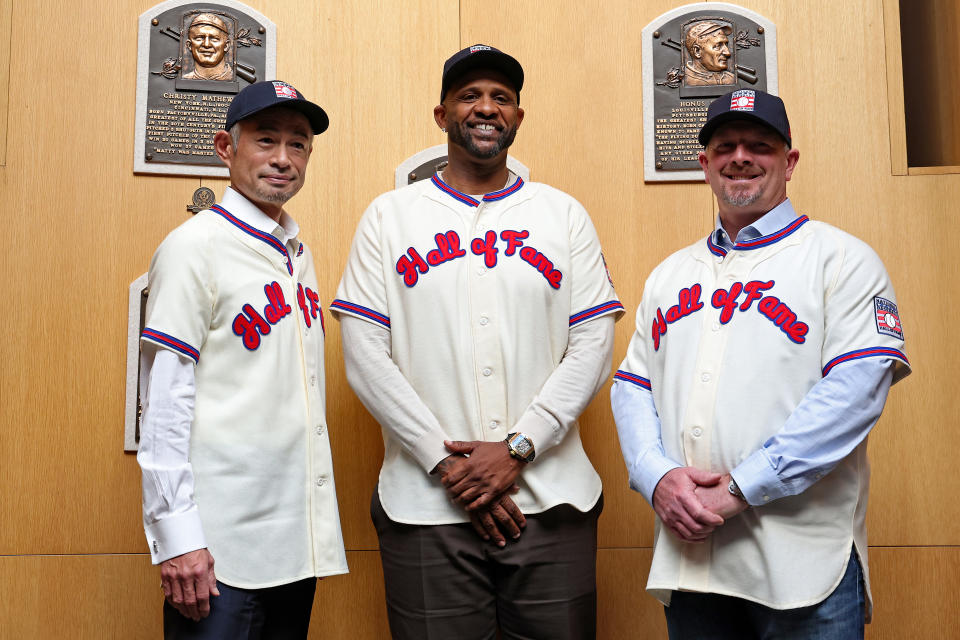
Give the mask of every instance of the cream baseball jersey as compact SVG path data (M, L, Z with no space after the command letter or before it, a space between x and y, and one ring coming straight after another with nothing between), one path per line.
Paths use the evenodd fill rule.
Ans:
M800 216L775 233L737 245L729 252L715 245L709 237L668 257L648 278L636 317L636 331L615 378L651 390L660 420L664 455L681 464L718 472L730 472L777 432L813 385L842 363L859 358L887 358L894 362L894 382L909 373L893 288L879 257L863 242L831 226ZM666 603L671 590L703 591L742 597L780 610L817 604L835 589L854 545L867 576L866 508L869 476L865 441L830 472L804 492L750 508L724 524L702 545L684 544L659 526L647 589Z
M236 211L255 206L228 188L222 203L193 217L172 232L159 247L151 262L146 320L141 339L186 356L195 362L196 397L189 446L195 481L195 500L219 581L242 588L268 587L310 577L347 572L333 477L332 460L325 420L324 327L312 257L305 245L294 240L286 245L235 216Z
M497 441L505 439L564 355L570 327L604 315L623 313L607 273L596 232L584 208L571 197L544 184L526 183L513 175L509 187L477 198L458 192L436 177L381 195L371 204L360 221L331 313L349 314L390 329L393 360L442 427L444 432L396 433L384 427L385 452L379 485L381 502L392 520L416 524L439 524L467 521L464 511L449 501L441 484L427 473L436 462L418 454L427 440L435 445L444 439ZM523 472L515 500L524 513L536 513L565 502L587 512L600 496L601 481L585 455L576 425L566 431L526 431L537 447L538 459Z

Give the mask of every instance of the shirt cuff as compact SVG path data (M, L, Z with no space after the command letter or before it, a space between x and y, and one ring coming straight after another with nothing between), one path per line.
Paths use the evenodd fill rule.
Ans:
M795 494L780 478L768 459L764 450L760 449L749 456L731 471L731 475L747 502L754 506L760 506L780 498Z
M634 490L640 492L649 503L653 505L653 494L658 484L665 474L674 469L682 466L669 458L653 451L649 451L639 458L635 464L628 469L630 487Z
M559 425L554 423L540 415L533 409L528 409L521 417L510 431L524 434L530 439L534 446L535 455L539 456L541 452L545 451L559 443Z
M444 440L445 436L438 438L436 434L431 431L422 435L418 440L410 452L414 457L418 463L427 473L431 473L439 462L452 454L444 445Z
M154 523L144 525L152 563L155 565L169 559L207 546L197 508L195 507L185 512L164 518Z

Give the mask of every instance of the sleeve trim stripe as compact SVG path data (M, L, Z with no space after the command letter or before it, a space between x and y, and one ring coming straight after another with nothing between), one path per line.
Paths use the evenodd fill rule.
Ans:
M613 300L585 310L571 316L570 315L569 324L571 326L594 317L607 314L612 312L623 311L623 306L619 301Z
M619 369L614 375L614 379L629 382L647 390L651 390L651 384L650 380L642 377Z
M391 328L391 322L388 316L384 315L365 307L339 299L335 299L328 307L333 311L340 311L363 317L374 321L388 328Z
M145 327L141 335L142 339L148 340L171 349L190 358L197 364L199 360L199 351L187 343L162 332L146 327Z
M909 366L909 362L905 354L897 349L876 347L857 350L846 353L836 357L827 363L821 374L825 377L836 365L852 360L870 357L890 357L901 361Z

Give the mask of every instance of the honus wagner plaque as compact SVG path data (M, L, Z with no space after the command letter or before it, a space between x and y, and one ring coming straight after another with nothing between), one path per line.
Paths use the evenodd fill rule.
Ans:
M252 9L232 0L200 3L181 0L171 0L157 5L142 14L139 20L138 49L137 102L134 169L136 173L175 174L197 176L226 177L229 173L213 151L213 135L223 128L229 104L239 90L257 81L275 78L276 27L269 19Z
M705 121L708 107L716 97L738 89L757 89L777 94L776 26L761 15L732 4L707 2L686 5L663 14L642 29L642 69L644 150L644 177L646 181L699 181L704 178L696 157L702 148L697 141L697 134Z

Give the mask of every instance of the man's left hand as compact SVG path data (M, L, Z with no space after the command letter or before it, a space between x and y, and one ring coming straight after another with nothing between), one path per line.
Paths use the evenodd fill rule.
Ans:
M444 441L446 448L453 453L470 456L453 463L440 477L450 499L471 513L489 505L511 488L525 463L511 457L505 442L463 441Z
M730 493L728 488L731 478L731 474L724 474L716 485L708 486L697 486L694 492L700 500L704 507L717 514L726 520L745 510L749 505L745 500Z

